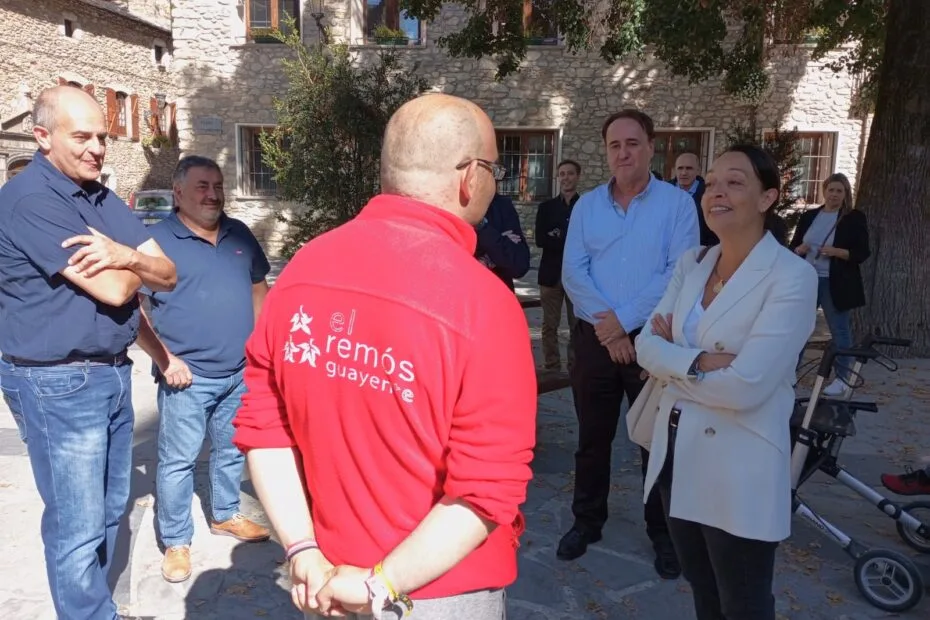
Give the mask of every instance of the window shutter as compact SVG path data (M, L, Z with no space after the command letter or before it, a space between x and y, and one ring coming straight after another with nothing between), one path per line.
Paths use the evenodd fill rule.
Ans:
M106 91L106 103L107 125L107 130L110 137L117 137L117 128L118 114L116 93L113 89L107 88Z
M140 141L140 124L138 102L138 97L135 93L130 96L131 120L131 137L133 141Z
M153 136L161 135L162 130L159 120L159 114L158 105L156 100L154 97L150 99L150 114L149 125Z
M84 91L88 93L91 97L95 97L95 92L94 85L92 84L88 84L83 87Z
M400 28L400 9L398 0L387 0L382 5L384 8L383 19L386 27L396 30Z
M176 113L176 103L172 103L167 105L169 117L168 124L169 125L167 134L173 145L177 145L177 136Z

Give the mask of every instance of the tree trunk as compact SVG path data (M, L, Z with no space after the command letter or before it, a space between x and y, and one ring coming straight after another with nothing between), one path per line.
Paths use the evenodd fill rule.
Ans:
M857 205L868 217L872 251L870 259L863 265L866 305L857 315L857 331L914 339L914 344L908 353L912 356L930 356L930 77L930 1L890 0L887 18L887 33L876 108L860 182Z

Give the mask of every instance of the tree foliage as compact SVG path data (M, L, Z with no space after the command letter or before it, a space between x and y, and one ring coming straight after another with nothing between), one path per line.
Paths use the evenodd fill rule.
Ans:
M288 82L287 91L274 102L278 124L274 130L263 134L261 139L264 161L274 172L279 197L298 206L297 216L278 215L289 224L282 253L289 258L307 241L353 218L369 199L379 192L380 153L383 133L390 116L405 102L420 94L428 86L415 72L401 66L392 51L384 51L371 65L361 65L352 59L346 47L310 47L304 44L298 34L275 34L293 53L282 63Z
M799 184L801 177L800 167L802 162L798 144L800 137L796 130L788 130L779 126L765 135L760 131L749 126L737 125L726 134L727 146L739 144L754 144L760 146L772 156L778 166L781 176L781 193L779 201L773 209L776 214L784 219L789 229L794 227L800 215L797 211Z
M869 84L880 68L884 37L885 0L530 0L534 13L556 25L568 49L575 53L594 48L607 63L644 55L647 48L675 74L688 77L692 83L723 75L725 90L751 103L764 96L769 83L763 67L773 50L770 42L793 44L805 42L816 34L815 59L848 42L854 46L829 64L834 70L847 69L864 76ZM442 36L438 41L452 56L476 58L491 56L498 62L498 78L519 70L528 48L524 19L525 0L401 0L401 4L410 15L427 21L437 17L443 5L456 5L468 15L463 29Z

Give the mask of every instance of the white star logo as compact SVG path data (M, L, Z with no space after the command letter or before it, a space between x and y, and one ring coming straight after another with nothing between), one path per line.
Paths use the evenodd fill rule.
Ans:
M299 331L301 331L308 335L311 335L310 324L313 318L305 313L304 313L302 305L301 305L296 313L291 317L291 327L290 332L293 333Z
M300 363L307 362L310 366L315 368L317 366L316 359L320 355L321 351L314 343L313 339L310 339L310 341L297 345L301 352Z
M294 344L292 337L289 337L288 341L284 347L284 360L291 363L295 363L294 355L301 350Z

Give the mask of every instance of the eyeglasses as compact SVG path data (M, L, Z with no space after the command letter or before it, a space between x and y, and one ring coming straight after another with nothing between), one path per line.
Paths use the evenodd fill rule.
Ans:
M496 181L501 181L506 177L507 170L504 166L498 163L479 158L472 158L461 163L456 166L456 170L460 170L465 168L473 161L477 162L482 166L489 170Z

